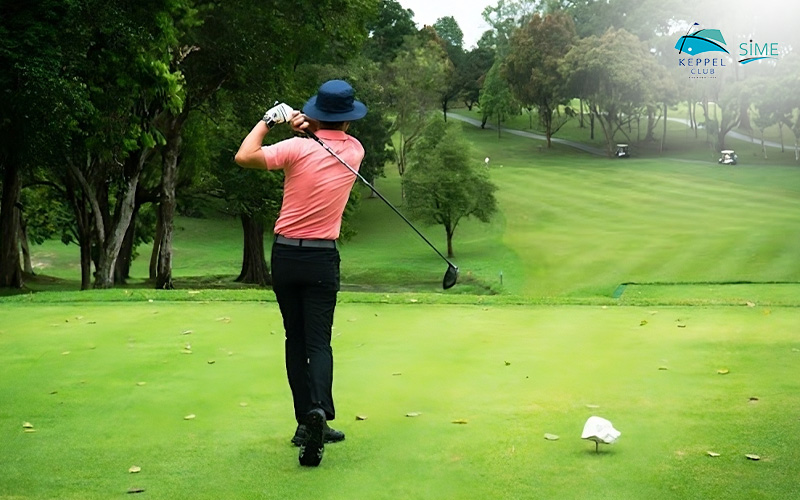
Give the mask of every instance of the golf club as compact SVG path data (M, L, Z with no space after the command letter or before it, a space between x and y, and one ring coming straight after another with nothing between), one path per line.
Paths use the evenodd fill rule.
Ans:
M359 172L354 169L326 144L311 131L305 130L304 133L319 144L371 189L372 192L376 195L384 202L412 228L449 266L444 276L442 284L443 289L448 289L455 285L458 277L458 268L439 251L410 221L366 180Z

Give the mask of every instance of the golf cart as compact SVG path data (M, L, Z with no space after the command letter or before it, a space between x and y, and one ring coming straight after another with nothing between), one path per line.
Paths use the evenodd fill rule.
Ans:
M718 163L725 165L737 165L738 155L732 150L724 150L720 152L722 156L719 158Z
M616 145L616 149L615 156L618 158L625 158L630 157L629 146L628 144L618 144Z

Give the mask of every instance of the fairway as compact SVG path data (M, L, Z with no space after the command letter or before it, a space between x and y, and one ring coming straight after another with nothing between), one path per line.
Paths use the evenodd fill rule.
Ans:
M1 498L123 499L130 488L144 489L142 498L332 498L399 499L547 498L586 499L695 498L765 499L792 498L800 468L800 438L795 431L800 415L800 343L797 338L798 308L728 307L515 306L395 304L340 304L335 329L337 426L348 434L345 442L328 446L320 470L301 469L289 440L294 429L283 365L283 342L279 311L273 302L174 303L155 300L88 304L3 304L0 343L4 359L0 384ZM623 434L617 443L594 451L594 444L579 438L585 420L594 414L610 419ZM559 435L557 442L544 440L544 433ZM29 422L36 432L24 433L23 422ZM759 454L761 461L747 460L746 454Z

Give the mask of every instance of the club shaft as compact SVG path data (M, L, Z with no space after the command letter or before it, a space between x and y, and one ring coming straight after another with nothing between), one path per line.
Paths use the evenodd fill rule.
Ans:
M355 175L366 185L370 188L372 192L380 198L384 202L399 216L447 263L452 267L456 267L453 263L448 260L410 221L369 182L357 171L353 168L325 143L320 139L311 131L304 131L307 135L318 143L349 170Z

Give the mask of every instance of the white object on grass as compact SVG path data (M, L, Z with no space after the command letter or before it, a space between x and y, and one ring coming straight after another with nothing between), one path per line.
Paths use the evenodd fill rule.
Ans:
M587 420L580 438L594 441L596 444L596 451L598 451L599 443L609 444L614 443L622 433L615 429L610 421L600 417L592 416Z

